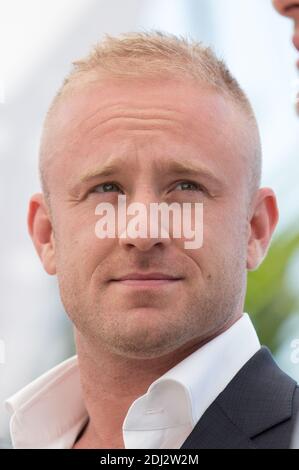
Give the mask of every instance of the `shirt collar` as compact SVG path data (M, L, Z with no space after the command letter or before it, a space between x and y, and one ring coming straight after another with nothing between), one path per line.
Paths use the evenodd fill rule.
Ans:
M82 399L77 357L75 356L60 364L44 374L11 397L5 402L6 408L12 415L10 426L11 437L14 448L41 448L45 447L50 448L66 448L71 447L74 441L74 435L78 435L87 418L87 413Z
M184 427L190 432L202 415L243 366L260 348L260 344L249 316L245 313L234 325L187 357L151 384L145 394L134 401L130 407L123 424L124 440L128 449L130 445L130 431L152 431L165 428ZM77 357L74 356L43 375L6 401L6 407L12 415L10 425L13 444L14 448L71 448L88 417L82 398Z

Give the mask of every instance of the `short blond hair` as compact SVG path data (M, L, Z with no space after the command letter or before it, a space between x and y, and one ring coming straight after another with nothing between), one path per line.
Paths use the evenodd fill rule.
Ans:
M243 110L252 122L256 130L256 154L251 163L250 176L250 192L254 192L259 187L261 178L261 152L259 135L255 117L252 107L246 95L223 61L218 59L210 47L206 47L202 43L180 36L155 30L151 31L131 32L116 37L106 34L103 39L94 46L86 57L73 62L73 67L54 98L47 114L46 122L54 111L56 105L72 87L87 86L89 82L107 78L125 79L158 78L188 78L211 87L229 98ZM46 188L43 153L41 148L40 159L40 176L43 189Z

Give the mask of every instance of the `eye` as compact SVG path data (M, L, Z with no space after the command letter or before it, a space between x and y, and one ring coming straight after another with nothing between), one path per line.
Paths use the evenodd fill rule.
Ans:
M92 189L90 192L93 193L102 193L119 191L120 192L121 190L117 184L112 182L108 182L100 184L99 184L93 188Z
M181 186L181 190L184 191L203 191L203 189L198 183L187 181L183 181L176 184L175 189L179 186Z

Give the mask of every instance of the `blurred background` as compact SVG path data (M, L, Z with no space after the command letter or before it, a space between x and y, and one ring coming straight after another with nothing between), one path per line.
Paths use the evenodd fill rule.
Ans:
M39 141L43 119L51 100L69 69L72 61L86 54L91 46L99 40L104 33L117 34L128 31L153 28L188 36L212 46L219 56L224 58L252 102L260 128L264 153L263 186L271 186L277 193L280 211L280 222L267 258L259 270L249 275L248 292L245 309L252 317L262 343L270 347L281 367L299 381L299 365L294 359L294 340L299 339L299 221L299 187L297 183L299 166L299 142L298 123L294 109L297 74L295 68L296 53L291 44L292 24L274 11L269 0L44 0L0 0L0 167L0 345L5 343L5 363L0 364L0 448L9 447L8 416L3 406L4 400L43 372L74 353L72 330L59 299L56 279L47 275L43 270L27 232L26 219L29 196L39 190L37 166Z

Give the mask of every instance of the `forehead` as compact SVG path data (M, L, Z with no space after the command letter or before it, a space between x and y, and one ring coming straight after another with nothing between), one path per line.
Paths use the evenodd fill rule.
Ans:
M92 170L89 166L103 164L113 155L125 158L130 165L130 157L134 157L135 163L137 154L144 159L141 149L146 150L146 163L156 159L167 158L175 152L178 157L199 158L211 167L228 169L232 166L241 171L242 163L246 155L247 124L242 112L227 98L205 85L171 80L106 80L98 82L89 83L73 89L64 96L58 105L53 116L48 139L48 153L54 155L52 167L59 177L61 164L68 175L81 171Z
M216 127L223 126L227 127L228 118L233 119L236 114L236 107L221 95L207 85L199 85L190 81L184 82L177 80L133 80L114 80L82 85L66 95L58 108L57 114L64 129L72 131L88 131L93 127L100 126L103 132L119 118L135 119L131 127L134 128L134 124L138 124L137 119L144 120L145 126L169 124L173 127L182 125L195 127L207 123L211 131Z

